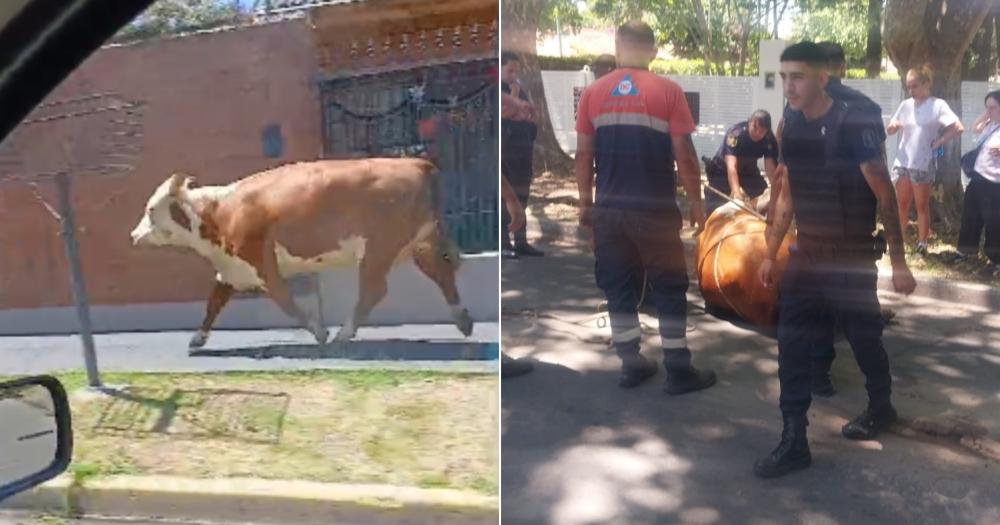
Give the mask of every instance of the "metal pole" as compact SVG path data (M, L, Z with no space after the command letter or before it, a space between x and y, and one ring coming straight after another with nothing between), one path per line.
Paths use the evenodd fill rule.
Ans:
M98 388L102 386L99 375L88 303L84 281L75 234L75 224L70 196L70 180L68 174L61 173L54 176L58 190L59 212L61 217L62 235L65 245L66 254L71 270L71 281L74 300L80 325L80 335L83 343L84 357L89 387Z

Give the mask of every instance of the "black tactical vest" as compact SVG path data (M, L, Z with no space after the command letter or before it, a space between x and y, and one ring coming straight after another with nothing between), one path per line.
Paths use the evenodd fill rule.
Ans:
M812 122L807 122L801 112L791 111L782 131L781 147L783 159L788 171L788 178L795 212L798 234L846 243L871 241L875 225L877 202L860 169L857 161L852 159L847 143L848 133L860 133L861 129L845 124L849 106L841 102L835 102L827 114Z

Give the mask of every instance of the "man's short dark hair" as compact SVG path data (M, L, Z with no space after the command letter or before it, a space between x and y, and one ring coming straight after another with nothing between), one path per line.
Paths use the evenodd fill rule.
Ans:
M817 44L823 51L826 55L829 67L833 68L846 65L846 59L843 47L838 43L830 41L825 41Z
M636 20L627 22L618 28L616 34L616 38L631 44L655 47L656 44L655 35L651 27L644 22Z
M755 121L762 127L767 130L771 130L771 116L769 112L762 109L758 109L752 113L750 117L750 121Z
M999 104L1000 104L1000 90L995 90L988 93L987 94L984 98L984 104L991 98Z
M821 47L815 43L807 41L803 41L792 45L786 48L782 53L780 57L781 62L795 61L808 63L811 67L825 68L827 64L827 60L826 55Z
M506 65L510 62L520 62L520 56L518 53L511 51L502 51L500 58L500 63L501 67Z
M594 59L591 65L592 68L601 68L614 69L616 66L616 57L612 55L608 54L602 54Z

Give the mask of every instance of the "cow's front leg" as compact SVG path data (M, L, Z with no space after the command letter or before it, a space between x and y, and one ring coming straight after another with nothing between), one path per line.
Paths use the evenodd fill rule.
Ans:
M231 285L217 281L212 291L207 304L206 315L200 328L192 338L189 344L189 348L194 349L203 347L206 343L213 325L218 315L233 295L234 289Z
M313 334L319 344L326 344L328 337L328 331L318 320L310 317L302 311L294 301L286 283L279 273L275 249L275 244L273 240L268 240L263 243L261 254L260 264L256 266L265 285L268 294L277 305L288 315L299 321L301 325Z
M359 272L359 295L354 311L341 328L334 340L342 344L356 336L357 327L366 322L369 314L376 304L387 294L387 275L391 267L395 251L370 250L360 265Z

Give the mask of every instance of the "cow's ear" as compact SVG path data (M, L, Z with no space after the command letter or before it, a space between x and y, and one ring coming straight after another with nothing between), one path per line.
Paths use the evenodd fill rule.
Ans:
M177 195L179 192L185 181L185 176L180 173L175 173L171 175L170 184L170 195Z

